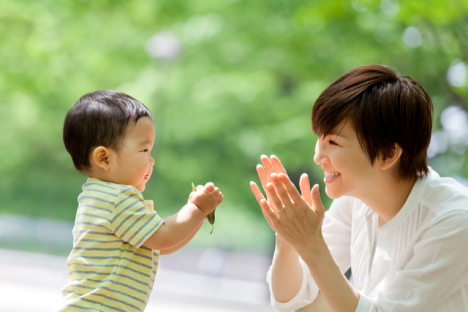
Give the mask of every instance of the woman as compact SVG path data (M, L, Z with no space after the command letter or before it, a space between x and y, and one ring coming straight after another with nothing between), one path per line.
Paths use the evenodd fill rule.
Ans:
M372 65L355 68L346 73L326 89L315 102L312 113L312 129L318 136L314 160L324 170L326 194L335 200L326 214L321 202L318 184L310 190L308 177L304 174L299 181L302 197L288 177L278 158L262 156L257 171L267 196L266 201L257 185L251 181L251 188L268 222L276 233L276 246L272 264L267 280L270 285L272 304L278 311L295 311L323 297L333 311L468 311L468 193L466 188L451 178L442 178L427 165L427 151L431 134L433 109L430 97L420 85L409 77L401 77L385 66ZM353 285L342 275L350 268L352 272Z

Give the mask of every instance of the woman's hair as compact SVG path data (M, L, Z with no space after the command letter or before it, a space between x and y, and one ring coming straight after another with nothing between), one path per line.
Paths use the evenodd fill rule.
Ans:
M387 66L379 65L369 65L355 68L347 72L323 91L314 104L312 112L312 130L320 137L328 135L341 121L348 119L352 122L362 149L369 157L372 164L379 155L385 158L390 157L394 151L395 144L399 145L402 149L398 172L398 178L403 179L418 177L428 174L427 159L427 149L429 145L431 136L433 113L433 105L430 97L420 84L406 76L402 77Z
M130 121L136 122L142 117L153 118L147 107L132 97L124 93L110 90L102 90L83 95L72 107L68 112L65 119L63 130L63 140L66 149L71 156L76 169L84 173L90 166L89 156L94 147L104 146L112 149L118 151L123 140L126 127Z

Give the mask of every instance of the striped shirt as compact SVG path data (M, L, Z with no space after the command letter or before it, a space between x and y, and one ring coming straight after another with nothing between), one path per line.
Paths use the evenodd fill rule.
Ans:
M141 246L162 224L164 220L154 211L152 201L145 201L140 193L135 187L104 182L94 178L89 178L83 186L83 191L78 198L79 205L73 230L73 248L68 258L68 265L69 283L64 286L62 293L66 300L65 306L60 311L141 311L145 309L154 281L158 265L159 251Z

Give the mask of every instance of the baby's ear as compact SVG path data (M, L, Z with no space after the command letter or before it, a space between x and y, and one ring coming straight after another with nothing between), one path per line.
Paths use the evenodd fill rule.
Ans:
M93 164L94 165L103 170L107 172L110 168L110 163L109 158L111 155L110 151L107 147L99 146L94 149L91 160Z

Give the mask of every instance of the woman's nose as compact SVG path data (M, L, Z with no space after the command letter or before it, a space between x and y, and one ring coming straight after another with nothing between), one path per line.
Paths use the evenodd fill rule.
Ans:
M318 165L320 165L329 161L328 157L325 155L321 147L321 145L319 141L317 141L315 149L314 162Z

